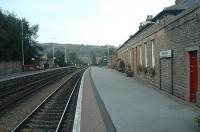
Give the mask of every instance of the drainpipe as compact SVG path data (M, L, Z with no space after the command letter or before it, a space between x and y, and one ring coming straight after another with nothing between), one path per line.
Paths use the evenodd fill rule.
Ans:
M162 89L161 86L161 58L159 58L159 66L160 78L160 89Z
M173 80L173 53L172 51L171 64L171 87L172 89L171 94L174 95Z

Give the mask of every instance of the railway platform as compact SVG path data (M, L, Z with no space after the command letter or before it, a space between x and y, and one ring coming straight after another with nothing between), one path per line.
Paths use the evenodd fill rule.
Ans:
M168 95L157 89L147 85L133 78L129 78L125 76L125 75L114 70L104 68L96 67L92 67L85 72L82 82L82 87L79 94L79 107L78 105L75 118L74 132L96 132L100 131L102 132L106 131L131 132L194 132L198 132L198 130L194 120L198 112L197 108L192 107L183 101L180 100L175 97Z
M4 76L0 76L0 91L2 90L16 88L16 87L20 87L31 82L33 82L35 81L44 79L45 77L49 77L56 74L60 73L61 76L61 73L66 74L70 72L73 72L76 68L72 66L67 66L69 67L63 67L59 68L49 69L37 71L27 72L12 74L6 75Z
M90 69L87 69L84 74L82 79L77 103L76 112L74 122L73 132L106 132L106 128L102 117L101 114L97 101L95 97L94 91L91 80L90 75Z
M30 71L15 73L3 75L0 75L0 82L9 80L18 78L23 77L25 77L37 74L44 73L52 71L57 71L55 70L63 69L63 67L58 68L46 69L43 70L31 71Z

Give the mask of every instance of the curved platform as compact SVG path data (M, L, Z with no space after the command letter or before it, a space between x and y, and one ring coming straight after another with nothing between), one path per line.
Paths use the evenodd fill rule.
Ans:
M84 78L84 82L83 86L81 112L80 127L79 131L84 132L101 131L110 131L109 126L114 125L112 131L125 132L166 132L198 132L197 126L195 124L194 119L198 113L198 109L193 107L182 101L173 96L165 94L158 89L151 86L146 85L139 81L132 78L128 78L123 74L111 69L95 67L92 67L90 72L92 79L90 79L89 70L86 71ZM109 123L109 117L112 120Z

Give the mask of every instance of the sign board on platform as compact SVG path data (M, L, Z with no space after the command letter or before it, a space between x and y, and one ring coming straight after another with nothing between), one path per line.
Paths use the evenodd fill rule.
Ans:
M172 50L167 50L163 51L160 51L160 58L171 58L172 56Z

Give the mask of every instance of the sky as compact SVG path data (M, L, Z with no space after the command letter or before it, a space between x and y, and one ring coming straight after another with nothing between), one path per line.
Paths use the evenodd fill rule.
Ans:
M25 18L29 21L31 25L39 24L39 29L37 41L43 43L47 42L79 44L102 45L106 45L106 44L118 46L124 43L128 39L130 35L134 34L139 28L139 23L146 19L147 15L151 15L155 16L166 7L173 5L175 2L175 0L0 0L0 8L3 10L7 10L12 13L16 14L20 18Z

